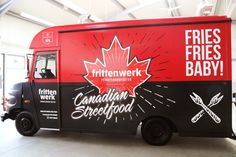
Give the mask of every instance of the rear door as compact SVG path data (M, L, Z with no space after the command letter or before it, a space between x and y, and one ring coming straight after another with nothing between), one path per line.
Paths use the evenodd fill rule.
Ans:
M37 52L35 57L34 66L33 79L32 83L32 87L34 98L34 102L37 110L40 126L40 128L55 129L59 129L60 124L59 117L59 110L60 106L59 99L59 79L58 64L58 52L56 51L43 51L41 52Z

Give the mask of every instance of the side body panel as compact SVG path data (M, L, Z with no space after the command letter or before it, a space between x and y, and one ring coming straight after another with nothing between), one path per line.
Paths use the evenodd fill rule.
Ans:
M96 132L112 132L135 133L139 123L148 117L158 116L170 120L175 126L180 135L187 136L209 136L226 137L231 136L231 47L231 27L229 19L224 17L200 17L198 18L182 18L170 19L130 21L64 26L44 30L37 35L32 43L31 48L38 50L58 50L58 79L49 81L41 81L40 85L46 90L53 86L57 88L58 122L58 128L64 130L74 130ZM35 102L39 101L35 97Z
M61 32L59 35L61 45L60 68L61 83L60 87L61 93L61 125L62 129L91 131L100 132L127 132L134 133L139 123L146 118L154 116L160 116L168 119L176 126L178 131L181 135L202 136L230 136L231 132L231 84L230 23L225 23L217 22L208 24L194 23L186 25L156 25L141 27L136 27L108 29L101 29L85 31L71 31ZM128 92L128 97L122 97L122 92ZM126 76L124 76L120 71L127 72ZM118 71L118 77L114 71ZM128 74L129 69L132 74ZM109 96L109 100L105 99Z

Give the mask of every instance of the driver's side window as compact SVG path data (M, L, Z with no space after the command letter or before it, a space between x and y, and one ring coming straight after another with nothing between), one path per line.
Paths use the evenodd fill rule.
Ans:
M56 78L56 55L54 54L41 54L37 55L35 68L34 73L34 78L39 79L52 79Z

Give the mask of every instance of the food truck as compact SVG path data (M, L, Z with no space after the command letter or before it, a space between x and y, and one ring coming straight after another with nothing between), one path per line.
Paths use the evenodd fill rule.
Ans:
M172 133L176 132L181 136L222 137L232 137L232 118L231 51L231 19L224 16L211 16L207 17L192 17L155 19L109 22L81 24L62 26L57 26L44 29L35 36L30 46L33 51L32 63L29 68L28 81L15 84L6 97L5 107L7 112L1 117L3 121L8 118L15 120L16 128L21 135L32 136L40 129L63 131L69 130L83 132L106 133L117 133L136 134L138 125L141 125L141 133L144 140L148 143L154 145L164 145L171 139Z

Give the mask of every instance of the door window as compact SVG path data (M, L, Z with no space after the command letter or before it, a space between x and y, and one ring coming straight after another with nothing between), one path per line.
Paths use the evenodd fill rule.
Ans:
M55 79L56 77L56 54L39 54L38 56L37 54L35 69L34 74L34 78L41 79Z

